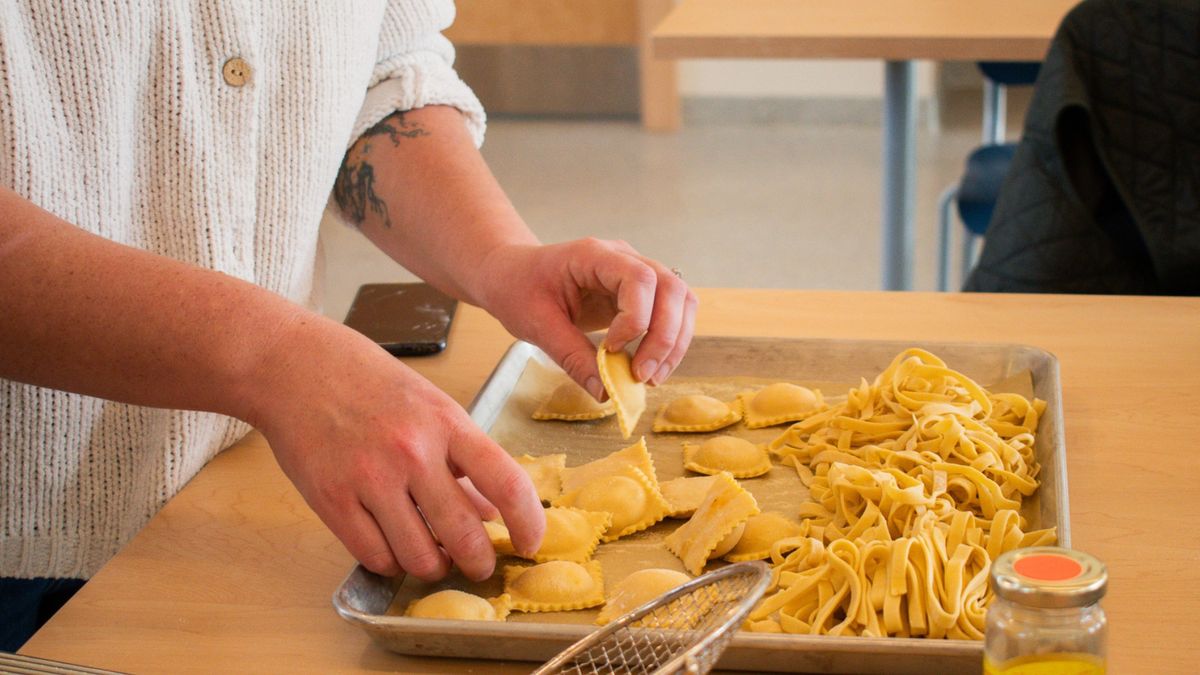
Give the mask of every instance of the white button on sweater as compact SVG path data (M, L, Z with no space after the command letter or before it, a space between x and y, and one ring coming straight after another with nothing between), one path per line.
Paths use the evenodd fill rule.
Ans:
M0 183L81 228L119 242L239 277L301 303L315 306L314 276L318 254L318 222L345 150L362 131L394 111L441 103L462 109L477 142L482 140L483 114L477 100L452 70L453 48L439 33L454 19L451 0L172 0L63 2L59 0L14 0L0 3ZM218 415L137 407L0 380L0 577L90 577L215 455L248 431L244 424Z

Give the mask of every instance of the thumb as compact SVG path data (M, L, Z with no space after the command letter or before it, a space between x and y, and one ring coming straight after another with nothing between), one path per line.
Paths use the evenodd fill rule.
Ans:
M541 342L538 346L576 382L598 401L602 402L607 398L599 376L596 354L598 348L579 329L564 318L550 319L549 325L543 325L540 332Z

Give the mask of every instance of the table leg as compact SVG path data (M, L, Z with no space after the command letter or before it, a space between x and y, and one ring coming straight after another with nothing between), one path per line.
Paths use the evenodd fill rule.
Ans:
M883 241L882 264L884 290L908 290L912 288L912 263L914 248L913 219L915 196L916 159L915 146L916 126L915 61L887 61L885 65L882 237Z

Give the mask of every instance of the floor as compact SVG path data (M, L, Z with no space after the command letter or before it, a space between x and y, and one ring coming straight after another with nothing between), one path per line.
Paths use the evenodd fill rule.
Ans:
M881 283L880 198L881 126L827 121L803 124L691 123L674 135L644 133L635 121L491 120L483 152L492 169L531 228L546 243L588 236L624 239L644 253L682 270L689 284L700 287L879 289ZM979 142L978 113L942 114L943 129L919 132L914 284L917 290L934 290L936 283L937 197L958 176L967 153ZM325 314L342 320L357 287L362 283L411 280L413 276L378 252L354 230L329 220L322 227L326 256ZM1019 128L1019 120L1010 120L1010 129Z

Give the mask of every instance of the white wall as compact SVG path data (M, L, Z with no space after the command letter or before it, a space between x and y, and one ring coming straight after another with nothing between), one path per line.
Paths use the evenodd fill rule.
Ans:
M874 60L793 60L755 59L690 59L679 61L679 83L681 95L699 97L769 98L881 98L883 89L883 62ZM919 97L927 97L934 91L935 73L932 62L921 61L917 69L917 92Z

